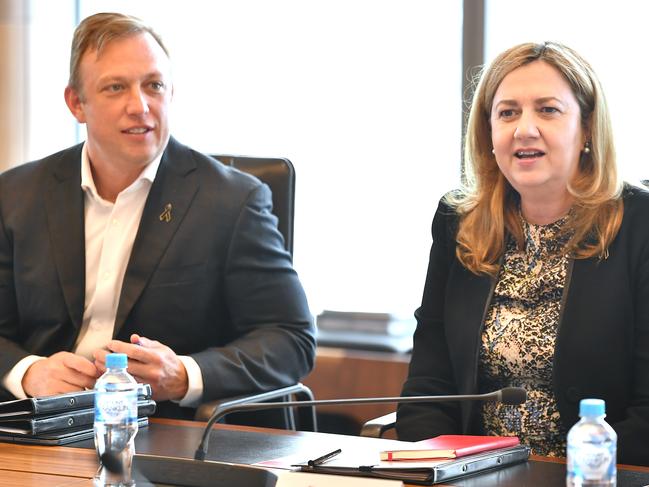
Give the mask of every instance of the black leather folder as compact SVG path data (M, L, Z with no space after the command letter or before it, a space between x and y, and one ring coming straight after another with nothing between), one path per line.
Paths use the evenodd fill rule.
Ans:
M15 419L4 419L0 418L0 433L7 433L29 435L42 435L43 433L85 426L92 425L94 421L94 408L79 409L67 411L60 413L34 416ZM148 399L138 401L138 418L147 417L153 414L156 408L156 403L152 400Z
M0 402L0 421L7 419L12 419L27 418L35 416L66 412L79 409L94 408L94 390L89 390L65 394L40 397L36 397ZM152 395L150 384L138 384L138 400L150 399Z
M94 437L93 425L80 426L42 433L35 435L16 433L6 433L0 432L0 441L5 442L26 444L49 445L63 445L79 441L90 439ZM148 417L138 418L138 425L140 429L148 426Z
M529 447L522 445L489 451L452 459L446 459L422 461L415 461L411 460L387 462L383 461L372 464L360 465L356 462L337 457L331 461L320 465L298 464L301 471L316 473L371 477L384 479L399 480L412 484L421 485L431 485L469 476L488 471L527 461L530 453Z
M0 441L52 445L60 445L93 437L94 407L94 390L36 398L31 398L0 402ZM139 384L138 395L138 423L140 427L148 426L148 416L155 412L156 404L151 398L152 392L149 384Z

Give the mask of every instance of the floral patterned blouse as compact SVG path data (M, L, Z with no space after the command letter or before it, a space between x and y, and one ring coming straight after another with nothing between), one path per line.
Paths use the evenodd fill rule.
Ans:
M525 405L515 406L494 403L483 403L481 412L485 435L517 435L523 444L530 446L534 454L548 456L565 456L565 440L567 432L562 426L552 386L553 360L563 292L569 260L564 250L569 236L559 231L569 218L565 217L549 225L534 225L524 221L525 250L518 250L513 239L509 239L500 273L484 323L479 361L479 387L481 392L488 392L509 386L523 387L528 392Z

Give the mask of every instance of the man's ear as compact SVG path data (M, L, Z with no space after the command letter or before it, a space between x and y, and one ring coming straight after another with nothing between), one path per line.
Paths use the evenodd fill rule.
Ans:
M70 111L79 123L85 123L86 121L85 114L81 97L78 92L73 88L68 85L65 89L64 94L65 101Z

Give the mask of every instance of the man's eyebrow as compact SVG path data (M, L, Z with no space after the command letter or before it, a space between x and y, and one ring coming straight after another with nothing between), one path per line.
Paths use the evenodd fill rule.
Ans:
M125 81L126 79L125 77L117 75L106 75L98 78L98 82L99 84L103 84L109 82L121 81Z
M162 78L166 76L160 71L153 71L148 73L143 77L146 78Z
M108 74L98 78L98 82L101 83L111 82L118 81L125 82L131 79L127 76L115 74ZM145 74L141 79L164 78L163 72L158 71L154 71Z

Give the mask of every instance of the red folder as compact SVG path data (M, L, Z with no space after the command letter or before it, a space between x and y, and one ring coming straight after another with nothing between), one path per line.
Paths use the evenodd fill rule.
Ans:
M403 450L382 451L380 455L381 460L385 461L406 460L423 460L443 458L456 458L481 452L510 447L518 445L520 440L516 437L491 436L448 435L443 435L413 443L413 449Z

